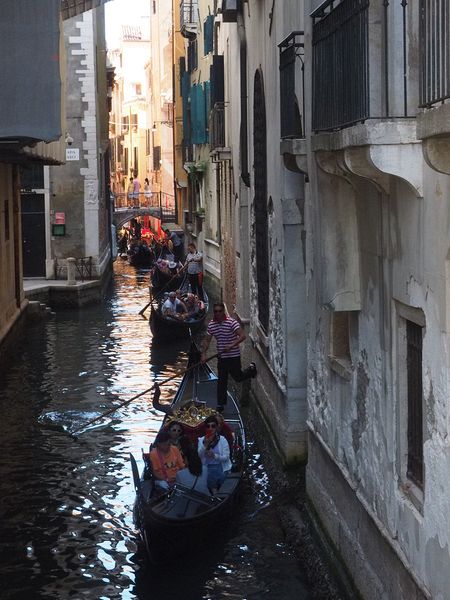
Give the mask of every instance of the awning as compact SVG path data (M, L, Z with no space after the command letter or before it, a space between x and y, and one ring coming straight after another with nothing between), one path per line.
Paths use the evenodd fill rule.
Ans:
M61 0L61 13L63 19L67 19L78 15L82 13L98 7L104 4L110 0Z

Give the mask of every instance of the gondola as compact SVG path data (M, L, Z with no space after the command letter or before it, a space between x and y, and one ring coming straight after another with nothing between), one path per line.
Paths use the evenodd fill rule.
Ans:
M128 260L131 266L148 268L152 267L155 261L155 255L153 251L149 246L138 245L128 250Z
M218 526L223 531L223 522L230 518L238 498L238 493L243 474L245 450L245 434L243 424L236 402L229 392L228 401L223 414L228 431L232 430L234 439L231 455L233 466L216 495L206 495L177 484L168 492L162 493L155 489L151 473L147 465L140 476L136 461L131 454L132 471L136 496L134 511L134 519L151 562L155 564L166 563L176 557L187 557L201 548L206 548L212 539L217 539ZM182 423L194 441L200 433L205 418L215 413L217 378L207 363L199 365L200 352L192 342L188 367L172 403L173 415L166 415L161 428L166 427L172 418Z
M167 291L171 291L179 289L183 281L184 277L184 272L180 274L165 273L158 268L158 264L156 262L151 275L151 284L153 296L157 294L162 290Z
M196 316L186 320L177 319L169 316L164 316L162 312L162 307L165 300L164 296L152 302L150 318L150 326L153 336L160 339L164 338L169 340L187 337L192 333L199 331L203 326L208 312L209 304L209 299L204 289L203 294L204 298L202 303L202 307ZM189 282L186 275L180 287L182 299L188 293L189 287Z

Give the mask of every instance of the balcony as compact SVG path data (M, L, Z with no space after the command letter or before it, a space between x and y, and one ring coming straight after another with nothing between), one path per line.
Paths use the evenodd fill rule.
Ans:
M199 19L198 3L197 0L182 0L180 4L180 30L182 35L188 39L192 39L196 37L198 31Z
M450 174L450 30L449 26L450 18L450 0L420 0L420 106L422 110L417 119L417 135L423 142L424 156L429 166L442 173Z
M388 194L390 177L394 176L406 183L416 197L423 197L422 165L423 161L421 145L417 138L417 114L419 103L419 79L416 59L419 54L418 23L416 19L418 12L411 3L404 0L391 0L387 2L371 2L367 0L330 0L323 3L313 14L313 33L312 37L313 55L312 76L313 94L312 137L311 144L318 166L326 173L349 180L354 176L370 179L378 188Z

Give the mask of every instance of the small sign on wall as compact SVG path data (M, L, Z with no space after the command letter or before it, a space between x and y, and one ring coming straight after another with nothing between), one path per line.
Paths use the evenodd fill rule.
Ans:
M65 224L65 213L63 212L55 212L55 224Z
M79 152L79 148L66 148L66 161L77 161L80 159Z

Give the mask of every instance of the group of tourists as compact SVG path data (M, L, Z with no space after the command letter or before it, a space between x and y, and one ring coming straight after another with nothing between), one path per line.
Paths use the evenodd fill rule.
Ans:
M231 458L231 451L233 444L233 435L231 430L224 421L222 415L210 415L202 425L199 437L188 435L183 424L176 421L171 421L168 426L159 432L149 454L150 463L156 486L163 491L167 491L176 483L205 494L216 494L232 467ZM155 395L159 395L159 387L156 386Z
M133 207L140 205L141 184L136 173L130 177L127 187L127 194L128 204ZM143 187L144 197L146 201L150 199L153 195L151 189L150 183L148 178L145 178Z
M204 302L196 295L188 291L184 299L180 290L178 290L165 293L165 297L162 306L162 313L164 316L187 321L197 318L201 312L205 310Z

